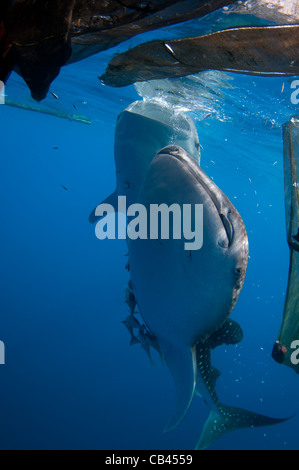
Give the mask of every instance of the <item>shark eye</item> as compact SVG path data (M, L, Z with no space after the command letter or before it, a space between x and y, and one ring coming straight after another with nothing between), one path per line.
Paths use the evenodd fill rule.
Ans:
M234 270L234 274L237 276L241 276L242 272L242 269L241 268L237 268Z

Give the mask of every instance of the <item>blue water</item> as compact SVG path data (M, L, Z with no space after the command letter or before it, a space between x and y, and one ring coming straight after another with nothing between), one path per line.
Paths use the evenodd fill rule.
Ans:
M118 114L133 100L142 99L133 86L116 90L102 86L96 77L105 69L109 52L65 68L51 89L60 99L49 96L44 105L56 112L74 113L86 116L92 121L90 125L7 106L0 106L1 138L0 183L1 218L0 244L1 248L0 288L0 339L6 344L6 365L0 367L0 449L193 449L209 412L202 400L196 398L184 422L174 432L162 434L174 405L174 390L170 375L155 356L156 367L151 367L147 357L139 346L129 347L129 335L121 322L128 315L123 292L129 279L125 268L127 247L124 241L98 241L88 219L90 210L115 189L115 172L113 152L115 123ZM228 87L214 85L203 100L202 88L191 82L189 108L197 126L202 147L202 167L232 201L242 216L248 232L250 247L250 261L244 288L232 316L244 329L244 339L238 346L222 347L213 352L213 365L221 371L217 392L222 402L276 417L296 416L286 423L271 427L238 431L226 435L213 445L212 449L299 449L297 430L299 423L299 379L293 371L274 362L270 355L280 327L287 284L289 252L286 240L283 179L282 124L299 111L290 101L292 79L256 78L227 74L223 78ZM21 80L15 74L7 86L7 94L15 101L34 104ZM203 119L201 104L211 111L211 116ZM186 79L175 81L175 87L186 87Z

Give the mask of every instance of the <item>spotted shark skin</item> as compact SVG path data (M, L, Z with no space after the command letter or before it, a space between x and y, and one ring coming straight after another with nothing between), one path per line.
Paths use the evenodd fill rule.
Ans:
M221 403L215 390L216 381L220 374L218 370L212 367L211 360L211 349L224 344L238 344L243 338L243 333L241 328L237 323L230 319L228 319L220 330L213 335L204 343L199 343L196 350L197 364L197 385L196 392L205 402L210 409L210 414L204 426L201 434L196 445L195 450L205 450L225 434L238 429L260 427L283 423L287 419L277 419L258 414L250 411L225 405Z

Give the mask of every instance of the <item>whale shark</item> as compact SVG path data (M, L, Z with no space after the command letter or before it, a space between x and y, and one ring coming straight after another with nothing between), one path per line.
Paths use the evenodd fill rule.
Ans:
M127 107L118 117L115 134L115 159L117 186L115 191L101 203L112 205L117 213L118 207L118 196L126 196L127 206L136 203L139 191L150 163L159 150L173 143L181 146L200 164L200 145L197 131L192 119L182 112L176 112L174 108L162 103L151 101L136 101ZM94 209L90 216L90 222L93 223L99 220Z
M153 204L203 205L203 244L201 249L190 252L184 248L184 240L172 238L140 239L128 239L131 284L139 310L145 325L158 342L163 359L173 378L176 390L176 402L174 412L164 431L171 431L179 425L189 409L195 394L200 394L211 411L196 448L204 449L226 432L244 427L261 426L280 423L284 420L275 419L220 404L215 391L216 380L219 374L211 365L210 350L221 344L234 344L242 340L242 332L239 326L229 319L240 294L245 278L248 260L248 240L245 226L240 215L226 196L204 172L189 154L179 146L171 145L159 151L151 163L139 193L138 202L147 208Z

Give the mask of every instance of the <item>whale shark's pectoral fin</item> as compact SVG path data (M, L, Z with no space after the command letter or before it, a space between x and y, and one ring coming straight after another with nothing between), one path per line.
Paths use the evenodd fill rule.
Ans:
M210 337L209 342L209 347L213 349L224 344L229 345L233 345L237 344L242 341L243 337L243 332L241 327L238 323L231 319L228 319L219 330L218 330Z
M118 194L115 192L114 192L98 205L106 204L113 206L115 212L117 212ZM89 222L93 224L99 221L102 217L102 216L97 215L97 210L98 206L91 212L91 213L89 217Z
M242 409L232 407L221 404L219 404L218 409L219 412L212 410L206 422L199 440L196 446L195 450L204 450L225 434L232 431L245 428L256 427L261 427L278 424L279 424L291 418L277 419L258 414Z
M170 421L164 430L166 432L173 430L178 426L185 416L190 406L194 396L196 381L196 356L195 347L190 349L184 348L176 348L172 346L166 349L166 353L164 352L165 363L170 371L174 380L176 391L176 399L175 410Z

